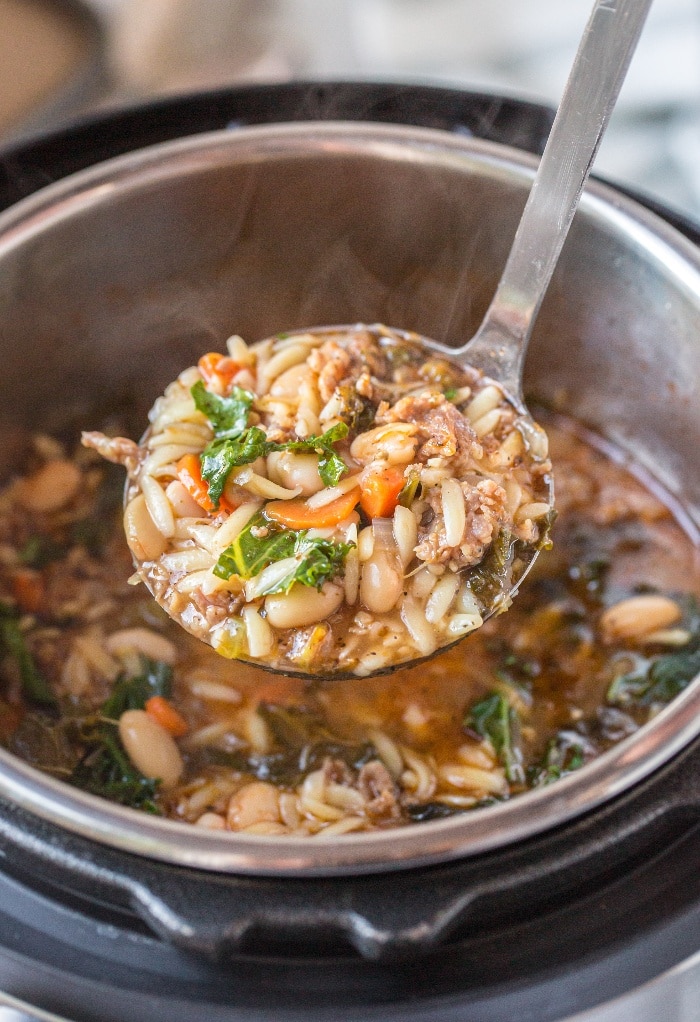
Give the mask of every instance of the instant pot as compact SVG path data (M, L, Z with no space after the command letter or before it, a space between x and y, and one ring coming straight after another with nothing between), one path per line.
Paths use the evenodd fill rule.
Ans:
M590 765L547 789L465 817L325 843L209 834L139 815L74 792L3 753L0 757L0 990L35 1010L81 1022L321 1020L416 1022L555 1022L607 1002L679 966L700 952L700 682L696 681L650 724ZM455 344L474 330L489 300L514 230L551 117L544 108L500 97L419 86L310 83L233 89L113 112L0 153L0 293L3 355L2 462L6 473L31 429L65 428L95 409L134 407L135 429L156 392L212 337L220 342L233 330L251 338L308 324L378 319ZM700 235L692 223L595 181L587 191L533 337L525 386L541 400L567 408L633 454L678 501L690 532L700 520L700 430L696 402L700 363Z

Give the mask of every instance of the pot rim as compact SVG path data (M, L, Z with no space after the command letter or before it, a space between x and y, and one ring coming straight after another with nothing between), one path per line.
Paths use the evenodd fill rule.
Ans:
M473 813L382 831L343 835L340 840L221 834L183 823L155 818L72 788L0 749L0 796L58 827L113 848L164 862L211 871L257 875L326 876L381 872L439 863L488 852L524 840L566 822L613 799L656 771L700 734L700 676L650 722L584 767L553 784ZM305 156L328 149L433 165L452 166L505 179L527 189L538 161L520 150L494 143L452 135L442 130L356 122L295 122L216 131L162 143L105 161L42 189L0 214L0 255L49 226L134 187L230 162L231 151L236 159L271 160L280 154ZM602 182L589 181L581 201L581 213L620 229L636 244L652 252L700 302L700 250L655 214ZM684 524L689 532L697 533L698 524L688 515Z

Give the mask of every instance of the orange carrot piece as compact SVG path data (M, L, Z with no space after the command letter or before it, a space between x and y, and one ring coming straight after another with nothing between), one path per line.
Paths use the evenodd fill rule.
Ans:
M13 594L21 611L30 614L38 613L44 605L46 596L46 589L43 577L40 572L32 569L27 568L19 570L12 575L11 584Z
M232 359L217 352L210 352L199 358L198 367L206 385L223 394L229 391L233 379L240 370L241 366Z
M361 494L360 503L362 508L370 518L384 518L391 517L397 505L399 495L405 483L404 473L398 468L394 466L389 466L366 474L361 483Z
M149 716L174 737L182 737L189 729L187 722L169 700L156 694L145 702L145 709Z
M320 507L309 507L308 502L302 499L278 500L267 503L264 510L267 517L291 529L324 528L335 526L348 517L358 502L360 495L359 485L334 500Z
M179 480L185 487L190 495L203 510L212 513L217 511L209 495L208 483L203 478L201 472L201 463L198 455L190 453L183 456L178 462L176 467ZM222 494L219 501L219 510L231 512L237 507Z

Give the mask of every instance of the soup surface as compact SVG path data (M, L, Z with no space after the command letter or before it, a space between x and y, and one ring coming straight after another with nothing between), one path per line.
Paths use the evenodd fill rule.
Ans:
M542 554L511 608L430 662L382 676L325 682L272 673L224 658L177 626L131 575L133 565L120 522L123 472L82 447L70 452L48 436L36 437L25 476L14 479L0 495L0 640L2 646L0 741L15 754L70 784L133 807L217 830L276 835L331 835L403 825L470 811L558 780L634 732L689 683L700 670L700 625L694 596L697 591L696 548L662 501L574 423L545 417L557 485L558 517L553 530L554 548Z

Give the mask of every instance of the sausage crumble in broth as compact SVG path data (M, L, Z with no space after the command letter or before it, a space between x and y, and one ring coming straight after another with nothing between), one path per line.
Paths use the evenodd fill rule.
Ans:
M154 596L175 620L226 657L251 660L285 672L366 674L429 655L480 626L484 617L508 606L508 594L548 535L551 516L546 435L517 413L499 387L474 370L465 371L386 328L359 327L292 334L247 347L238 336L228 341L229 356L209 352L170 385L151 411L149 429L141 444L87 433L83 441L109 459L126 465L130 483L124 526L138 570Z
M554 419L547 423L557 481L559 513L553 550L540 558L508 613L492 619L461 644L427 663L388 675L334 682L273 673L220 656L176 625L141 587L126 584L132 564L119 519L121 472L82 447L71 455L53 439L37 437L24 474L0 492L0 741L13 753L59 779L120 803L210 829L250 834L328 836L400 826L469 811L556 781L577 769L643 725L700 672L700 624L696 604L695 547L663 503L571 424Z

